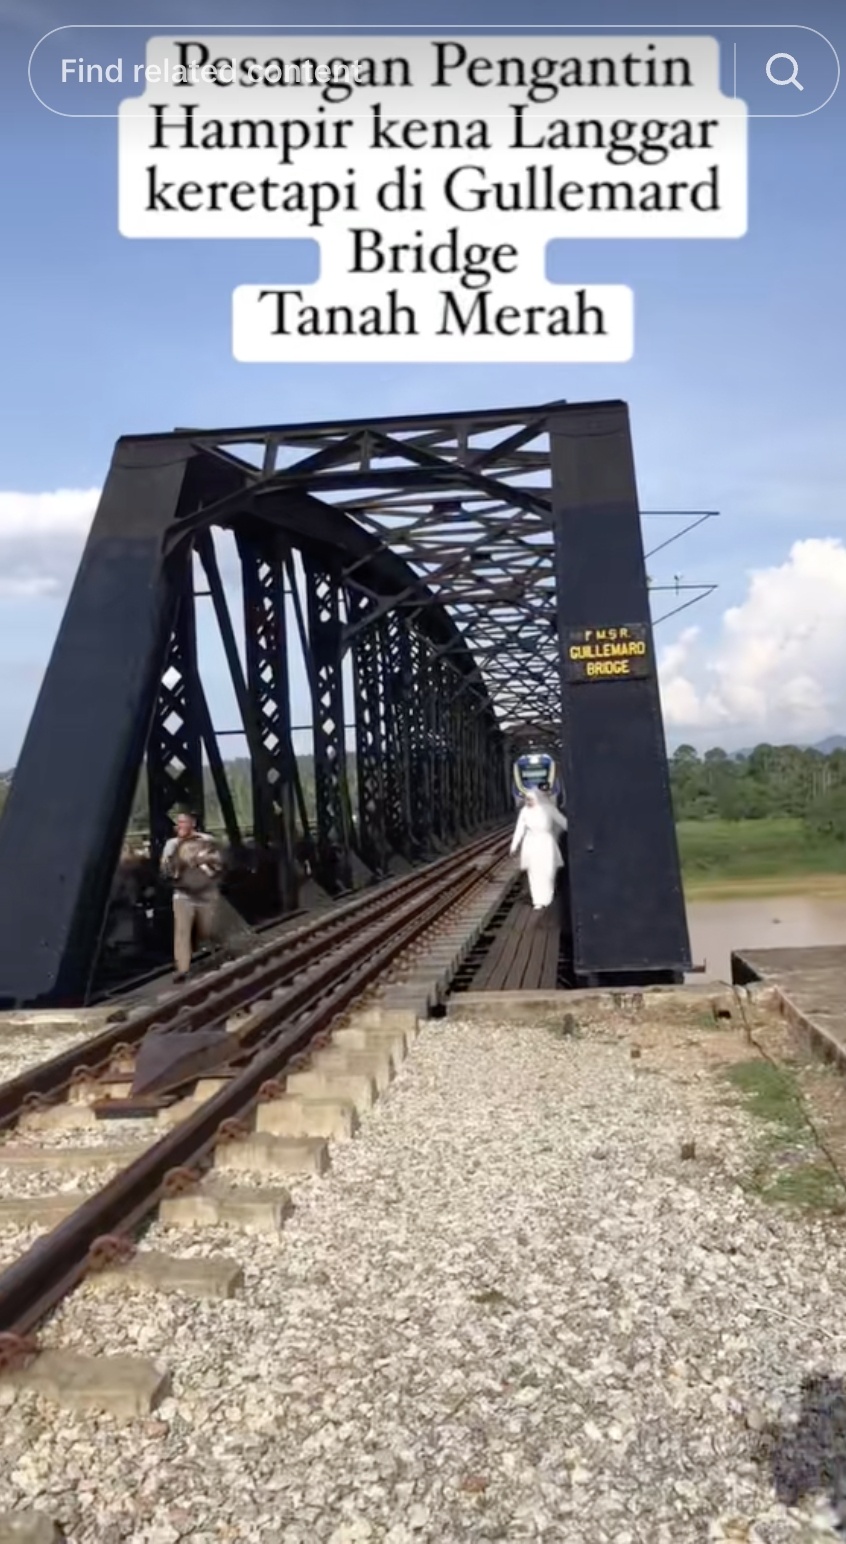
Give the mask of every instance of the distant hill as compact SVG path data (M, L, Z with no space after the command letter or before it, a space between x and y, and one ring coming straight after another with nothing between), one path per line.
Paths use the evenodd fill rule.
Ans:
M810 745L806 743L800 744L795 748L812 750L824 755L828 755L838 750L846 750L846 736L840 735L832 735L817 743ZM745 748L732 754L736 758L748 758L752 753L753 748Z

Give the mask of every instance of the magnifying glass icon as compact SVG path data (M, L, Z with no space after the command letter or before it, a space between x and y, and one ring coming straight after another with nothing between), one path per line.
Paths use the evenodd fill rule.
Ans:
M798 80L798 63L792 55L785 53L777 53L769 58L765 67L767 77L770 82L778 86L785 86L792 85L801 92L805 89ZM780 60L785 60L791 67L791 73L783 78L773 74L772 69L773 64Z

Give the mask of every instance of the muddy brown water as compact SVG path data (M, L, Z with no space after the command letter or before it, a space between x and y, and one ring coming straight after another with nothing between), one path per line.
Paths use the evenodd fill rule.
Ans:
M731 980L730 953L735 950L791 948L821 945L846 944L846 897L791 895L747 896L731 899L691 898L686 905L694 963L707 965L705 976L692 976L690 980L716 979Z

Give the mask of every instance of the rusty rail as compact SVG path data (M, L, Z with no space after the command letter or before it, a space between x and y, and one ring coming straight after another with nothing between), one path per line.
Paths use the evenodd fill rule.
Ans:
M258 1050L245 1068L195 1113L182 1121L0 1274L0 1366L4 1351L8 1360L45 1316L84 1278L101 1239L129 1236L166 1195L188 1175L198 1179L226 1123L245 1120L259 1101L263 1085L278 1078L292 1058L299 1054L409 947L476 888L503 858L504 842L491 837L450 859L451 876L443 876L441 864L433 865L428 887L434 894L420 898L419 890L401 906L393 905L378 927L330 958L323 973L292 986L285 994L270 1001L260 1014L261 1026L270 1043ZM495 847L487 862L479 862L479 846Z
M14 1123L27 1103L55 1100L71 1085L75 1075L85 1071L92 1076L107 1069L115 1055L138 1044L149 1031L168 1028L189 1031L213 1026L220 1020L262 998L269 986L278 986L365 926L396 908L397 900L423 893L434 881L488 846L497 834L490 833L414 874L379 886L377 895L368 894L265 945L177 993L165 1003L154 1005L131 1018L116 1022L88 1040L32 1068L0 1086L0 1132ZM247 1046L257 1039L253 1024L240 1044Z

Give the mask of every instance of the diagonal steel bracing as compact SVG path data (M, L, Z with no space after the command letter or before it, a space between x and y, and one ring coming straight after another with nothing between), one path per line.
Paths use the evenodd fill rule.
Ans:
M332 892L437 849L507 811L509 747L540 736L561 739L562 575L572 598L582 591L579 565L590 564L591 605L602 612L602 531L620 517L603 499L601 463L582 456L586 483L564 479L570 518L562 523L562 481L553 475L557 449L571 431L586 441L619 432L620 403L556 404L305 424L181 430L119 441L0 826L0 1000L19 1002L74 1001L91 977L133 795L145 764L154 857L167 833L174 803L202 806L212 785L233 852L251 843L253 870L273 873L266 906L291 909L306 874ZM193 554L201 561L239 721L233 726L213 721L218 696L199 677ZM227 733L245 739L250 763L252 811L238 815L225 753ZM61 764L74 819L55 811L49 799L56 763ZM237 576L216 557L220 532L235 538ZM243 595L243 646L227 595L235 586ZM626 494L627 542L639 521L636 501ZM306 788L303 755L313 758L314 792ZM26 872L28 889L22 901L17 875Z

